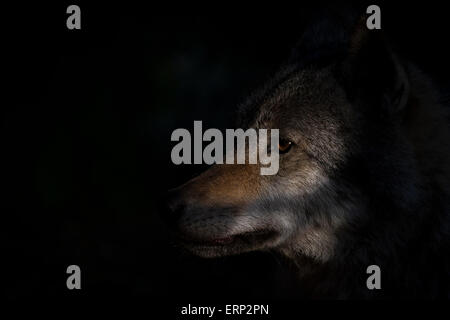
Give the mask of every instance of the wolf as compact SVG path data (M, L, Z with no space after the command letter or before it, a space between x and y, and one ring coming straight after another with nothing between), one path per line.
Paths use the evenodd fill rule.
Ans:
M168 203L170 223L180 242L192 253L207 258L239 254L252 251L271 251L284 258L295 275L298 297L330 299L450 298L450 219L449 202L450 162L448 121L445 108L439 103L438 94L430 79L408 60L402 57L381 30L367 30L364 20L348 15L336 15L320 19L306 30L291 56L271 80L245 100L238 112L239 128L279 128L279 172L272 176L260 176L258 165L215 165L181 186L170 191ZM381 290L369 290L366 284L369 265L378 265L381 271Z

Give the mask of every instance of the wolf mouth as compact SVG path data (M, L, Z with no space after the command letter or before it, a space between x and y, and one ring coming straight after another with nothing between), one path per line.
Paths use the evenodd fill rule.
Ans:
M212 248L217 247L238 246L250 246L256 243L264 243L276 237L277 232L270 230L260 230L256 231L252 231L223 237L203 239L199 238L181 238L181 241L186 245L193 247L199 247Z

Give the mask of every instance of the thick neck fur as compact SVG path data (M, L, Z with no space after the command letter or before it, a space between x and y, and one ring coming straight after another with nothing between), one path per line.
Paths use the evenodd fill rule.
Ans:
M284 250L295 269L300 283L300 291L296 295L308 297L333 298L348 298L433 297L448 297L450 286L449 281L450 263L449 256L442 256L443 252L450 252L450 223L449 198L450 165L448 121L443 108L438 102L430 81L414 68L409 66L408 71L411 87L409 99L402 115L403 119L399 129L399 139L392 138L392 149L378 149L377 153L392 152L384 154L370 154L372 163L367 163L359 170L370 170L369 175L379 180L369 181L365 188L370 188L370 196L357 206L347 210L366 210L364 223L350 223L335 231L335 243L329 258L323 260L312 258L293 247ZM369 276L365 271L369 265L378 265L381 269L381 290L368 290L365 282Z

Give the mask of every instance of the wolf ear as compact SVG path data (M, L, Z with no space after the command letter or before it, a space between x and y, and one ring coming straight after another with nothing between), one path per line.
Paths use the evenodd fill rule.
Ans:
M380 30L369 30L366 26L366 17L359 20L351 35L349 42L348 54L343 63L344 82L349 96L351 98L363 100L365 104L374 105L374 110L382 111L375 109L377 106L381 106L382 110L390 114L396 113L404 108L408 102L409 92L409 82L406 70L392 50Z

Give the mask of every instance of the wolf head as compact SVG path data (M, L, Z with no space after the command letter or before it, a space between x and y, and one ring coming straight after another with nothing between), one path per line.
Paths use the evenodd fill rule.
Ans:
M249 97L241 107L239 128L278 128L280 136L279 172L272 176L260 176L258 165L215 165L199 176L170 192L169 206L171 210L172 224L181 240L189 250L203 257L214 257L258 250L274 249L290 256L302 255L318 261L327 261L345 249L353 234L364 232L364 226L370 225L374 214L388 216L388 209L409 210L420 198L420 179L416 172L414 149L405 121L410 112L408 105L412 104L408 67L396 56L379 31L366 30L365 22L349 23L347 19L335 18L320 21L307 31L289 60L269 83Z

